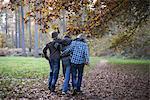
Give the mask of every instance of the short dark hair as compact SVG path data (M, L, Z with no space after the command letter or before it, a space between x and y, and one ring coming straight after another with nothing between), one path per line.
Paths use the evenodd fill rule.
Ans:
M58 36L58 32L52 32L52 38L56 38Z

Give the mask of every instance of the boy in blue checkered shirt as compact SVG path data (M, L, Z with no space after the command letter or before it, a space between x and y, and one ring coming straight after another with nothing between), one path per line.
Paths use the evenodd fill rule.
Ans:
M89 64L89 53L88 46L85 40L84 35L80 34L81 35L78 35L76 39L73 41L72 42L69 48L63 52L62 51L62 56L67 54L70 53L72 54L71 61L71 65L72 69L71 67L72 75L72 84L74 91L74 95L77 92L81 92L81 89L80 89L82 81L84 67L85 63L86 65ZM79 77L76 77L77 76Z

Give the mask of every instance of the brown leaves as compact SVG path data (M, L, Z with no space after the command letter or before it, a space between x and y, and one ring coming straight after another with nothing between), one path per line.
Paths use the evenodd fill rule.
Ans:
M141 99L148 99L148 92L147 88L148 82L148 71L145 73L138 69L138 67L143 67L143 65L111 65L104 61L103 62L101 61L95 69L90 72L84 82L86 88L84 88L86 92L88 99L94 99L92 98L101 99L122 99L134 99L136 98L140 100ZM146 65L145 66L146 68Z
M68 100L100 100L107 99L105 100L118 99L130 99L135 100L133 99L145 100L149 99L148 94L148 85L149 80L148 73L149 75L148 69L148 65L116 65L108 64L107 60L101 60L101 62L93 69L88 73L84 74L85 75L83 79L82 86L83 94L80 94L73 96L70 94L66 96L61 95L61 91L59 91L63 83L63 78L64 77L60 76L57 82L56 89L57 93L54 95L50 94L50 92L47 87L48 80L47 79L15 79L9 80L11 79L2 80L0 81L1 89L1 98L4 99L43 99ZM142 69L145 68L147 69Z

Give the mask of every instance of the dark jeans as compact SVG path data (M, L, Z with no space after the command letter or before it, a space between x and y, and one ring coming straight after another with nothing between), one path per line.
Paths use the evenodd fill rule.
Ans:
M76 89L77 91L81 91L80 87L81 89L81 86L82 80L84 68L84 64L71 64L72 69L71 67L72 73L72 83L73 89Z
M62 65L63 77L65 78L66 69L65 60L62 60Z
M70 74L71 66L70 59L65 59L67 60L62 60L63 68L64 81L62 89L63 92L67 92L69 88Z
M52 59L49 61L50 67L49 81L48 79L49 84L48 82L49 88L52 92L53 91L55 90L55 85L57 81L59 73L60 65L60 59Z

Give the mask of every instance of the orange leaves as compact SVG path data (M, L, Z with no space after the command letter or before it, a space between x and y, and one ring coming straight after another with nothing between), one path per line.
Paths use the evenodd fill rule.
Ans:
M78 27L73 25L68 25L67 30L70 34L71 32L71 35L75 35L79 33L77 32L81 32L81 28Z
M104 22L105 24L110 18L110 12L114 13L113 14L117 12L112 12L112 8L116 6L120 0L95 0L95 6L94 4L95 9L91 11L91 10L89 7L90 4L91 6L92 1L86 0L46 0L23 0L24 4L26 4L25 6L31 5L31 11L28 11L26 14L25 18L25 22L27 22L28 17L32 17L35 19L36 14L38 15L42 15L41 18L36 19L35 21L36 21L41 25L43 25L45 30L49 29L50 27L48 26L52 21L60 18L61 20L61 12L59 12L63 9L65 9L66 13L65 12L65 17L67 21L67 24L66 24L69 31L73 32L74 31L81 31L79 32L85 31L85 33L90 34L95 34L95 29L96 31L99 27L104 26ZM20 0L13 0L15 1L11 2L11 5L17 5L14 7L18 7L16 6L20 5ZM53 29L57 28L55 24L51 26ZM83 10L83 8L85 8L85 13ZM106 6L103 8L102 10L102 6ZM82 17L84 17L85 15L85 18ZM14 8L13 6L12 8ZM43 29L42 31L44 31ZM84 13L84 16L83 15Z

